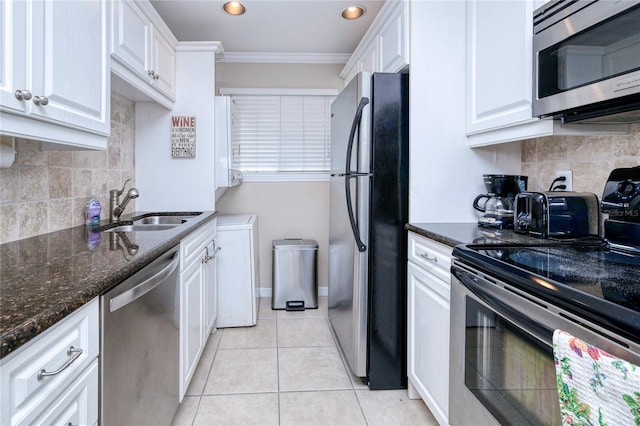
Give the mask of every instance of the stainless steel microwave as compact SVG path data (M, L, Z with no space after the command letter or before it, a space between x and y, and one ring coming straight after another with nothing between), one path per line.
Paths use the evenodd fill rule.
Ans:
M640 122L640 0L555 0L547 3L533 12L533 115L539 117L552 117L565 123L576 122L609 123Z

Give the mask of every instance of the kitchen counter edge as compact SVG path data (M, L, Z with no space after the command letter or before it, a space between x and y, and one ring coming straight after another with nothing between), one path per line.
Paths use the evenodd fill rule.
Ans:
M474 222L468 223L409 223L405 225L405 229L448 246L453 247L460 244L493 244L516 243L524 243L543 244L548 241L521 234L516 233L512 230L483 227Z

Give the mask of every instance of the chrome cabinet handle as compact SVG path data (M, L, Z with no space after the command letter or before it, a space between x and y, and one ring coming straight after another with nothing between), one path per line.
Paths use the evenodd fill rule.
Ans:
M425 253L420 254L420 258L421 257L426 260L435 263L437 263L438 260L437 257L430 258L427 252L423 252Z
M32 95L30 91L26 90L23 90L17 89L14 94L17 100L22 101L27 101L31 99Z
M215 259L216 255L217 252L222 249L220 247L216 247L214 250L212 255L209 255L208 248L209 247L205 247L205 255L203 255L202 262L203 263L208 263L208 261Z
M158 80L159 78L159 74L154 73L153 78L154 80Z
M153 77L155 74L153 70L148 70L148 72L147 72L150 77Z
M40 106L44 106L48 105L49 101L47 97L45 96L35 96L33 100L33 103L36 105Z
M52 372L48 372L43 368L38 374L37 379L40 380L45 377L57 375L63 371L67 368L75 361L80 357L84 350L77 348L72 347L74 346L70 346L67 351L67 355L73 355L73 357L68 360L65 364L58 369Z

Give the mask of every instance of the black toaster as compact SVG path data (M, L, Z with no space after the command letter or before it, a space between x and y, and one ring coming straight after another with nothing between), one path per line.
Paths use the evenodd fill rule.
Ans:
M600 236L600 208L597 196L593 193L568 191L556 192L535 192L525 191L516 195L514 205L514 232L529 234L542 238L574 238L588 236Z

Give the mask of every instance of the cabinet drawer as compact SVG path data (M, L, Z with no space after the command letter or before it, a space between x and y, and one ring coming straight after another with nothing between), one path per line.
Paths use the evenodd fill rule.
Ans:
M24 424L53 425L96 425L98 421L98 402L99 398L98 391L99 382L98 375L98 360L94 359L93 363L63 392L63 394L34 418L25 419Z
M412 232L408 232L408 260L412 262L441 279L448 284L450 283L450 273L452 253L452 247L442 244Z
M180 242L181 272L196 258L202 256L203 247L206 247L209 242L212 241L216 234L217 222L217 217L192 233Z
M0 400L0 418L12 424L21 423L24 419L52 403L76 377L96 359L99 353L99 305L97 298L47 330L27 344L0 361L0 383L3 390ZM46 376L41 376L44 370Z

